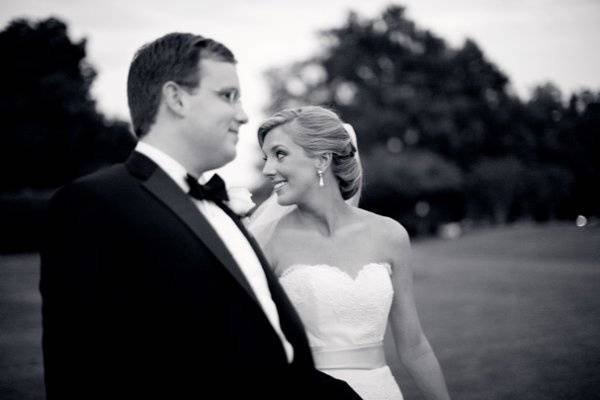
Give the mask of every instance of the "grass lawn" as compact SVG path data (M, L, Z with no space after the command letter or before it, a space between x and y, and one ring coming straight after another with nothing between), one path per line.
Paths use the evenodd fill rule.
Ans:
M415 293L422 324L443 368L453 399L591 399L600 397L600 227L579 229L564 224L542 225L519 225L472 232L456 240L424 240L414 244ZM35 254L0 256L0 400L44 399L41 360L40 299L37 289L40 259ZM388 340L386 344L390 362L407 400L422 398L394 354L393 344Z
M600 398L600 227L580 229L570 225L518 225L473 233L452 241L428 240L414 244L415 295L423 327L441 363L453 399L585 399ZM388 357L407 399L422 399L412 382L395 357ZM388 340L388 354L395 354Z
M35 255L29 255L4 256L0 255L0 400L32 400L45 399L42 374L43 372L41 350L41 299L37 288L39 277L39 257Z

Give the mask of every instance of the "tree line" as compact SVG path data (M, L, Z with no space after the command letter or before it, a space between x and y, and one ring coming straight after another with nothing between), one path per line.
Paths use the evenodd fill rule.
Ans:
M66 24L55 17L35 22L25 19L11 21L0 33L0 54L4 55L0 67L0 74L4 77L3 89L0 93L0 118L4 124L0 136L0 241L0 251L16 251L31 250L37 247L43 223L44 211L52 191L67 182L102 167L125 159L136 143L127 122L108 118L98 111L89 91L97 73L86 59L86 41L73 42L69 37Z
M75 43L69 38L66 24L58 19L51 18L37 22L21 19L13 20L0 34L0 50L4 60L0 65L0 73L4 78L3 89L0 93L0 115L3 122L3 129L0 135L0 193L20 190L25 188L40 189L57 187L68 181L108 164L123 160L131 149L134 141L126 122L107 118L96 109L96 104L89 91L97 73L86 59L86 40Z
M600 91L584 90L566 96L551 82L537 86L525 101L512 92L509 78L490 60L472 39L455 49L429 30L423 29L406 17L404 7L391 6L375 18L362 18L352 11L342 25L322 31L322 50L315 56L266 71L271 94L266 110L269 114L285 107L309 104L327 105L338 112L357 132L366 181L361 206L402 221L412 234L432 234L442 223L456 221L503 223L525 218L537 220L572 219L577 215L600 216L600 199L594 188L600 177ZM0 32L0 50L3 55L0 71L5 78L4 90L0 92L0 115L4 124L0 137L0 215L4 223L0 242L27 241L39 220L50 192L74 178L125 159L136 143L127 122L106 117L98 110L89 90L97 74L86 58L86 41L71 41L66 24L55 17L38 21L15 19Z
M375 18L362 18L352 11L342 25L321 32L322 47L317 55L266 72L271 92L267 112L307 104L324 104L337 111L357 132L365 174L365 187L361 205L365 208L390 216L404 223L412 234L434 233L441 223L465 220L477 223L504 223L522 219L545 221L553 219L575 219L576 215L600 216L600 199L594 186L600 181L600 91L582 90L565 97L555 84L548 82L535 87L528 99L520 99L512 89L509 77L487 58L475 41L469 39L456 49L429 30L423 29L407 18L403 6L391 6Z

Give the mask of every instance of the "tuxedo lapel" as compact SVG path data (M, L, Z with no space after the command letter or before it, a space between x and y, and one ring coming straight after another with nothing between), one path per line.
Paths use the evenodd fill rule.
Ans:
M308 350L308 340L305 333L305 329L296 311L274 273L271 269L267 260L259 245L240 219L229 207L222 203L217 203L232 219L246 238L250 244L258 258L266 276L271 296L277 307L279 314L282 329L287 338L293 344L295 349L299 350L299 344ZM295 362L307 363L311 364L313 363L310 351L296 351Z
M246 238L259 259L260 262L263 269L270 270L268 262L264 256L260 247L252 235L247 230L237 214L234 213L227 205L222 202L217 202L217 205L233 220L236 225Z
M245 227L243 223L237 215L225 204L221 202L217 202L217 205L234 221L236 225L243 234L250 244L260 262L261 265L266 275L270 287L273 280L277 280L270 268L269 264L260 247L252 235L248 231Z
M134 175L141 179L141 185L173 212L207 247L246 291L251 298L258 304L258 300L244 275L221 239L207 220L197 208L193 202L169 176L153 162L142 154L134 152L127 163L127 169Z

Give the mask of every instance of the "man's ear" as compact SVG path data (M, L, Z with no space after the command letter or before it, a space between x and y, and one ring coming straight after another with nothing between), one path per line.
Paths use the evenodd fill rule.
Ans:
M183 90L179 85L172 81L168 81L163 85L162 90L162 96L166 107L170 111L176 115L181 117L185 115L185 102Z
M332 159L332 153L328 152L317 156L315 159L316 160L315 162L317 170L326 171L329 167L331 163Z

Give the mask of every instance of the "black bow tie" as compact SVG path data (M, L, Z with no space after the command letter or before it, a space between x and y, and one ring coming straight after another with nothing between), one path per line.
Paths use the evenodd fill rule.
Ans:
M225 184L221 177L216 173L205 185L200 184L196 178L189 174L186 174L186 181L190 189L188 193L189 195L198 200L210 200L216 202L223 202L229 200L227 193Z

